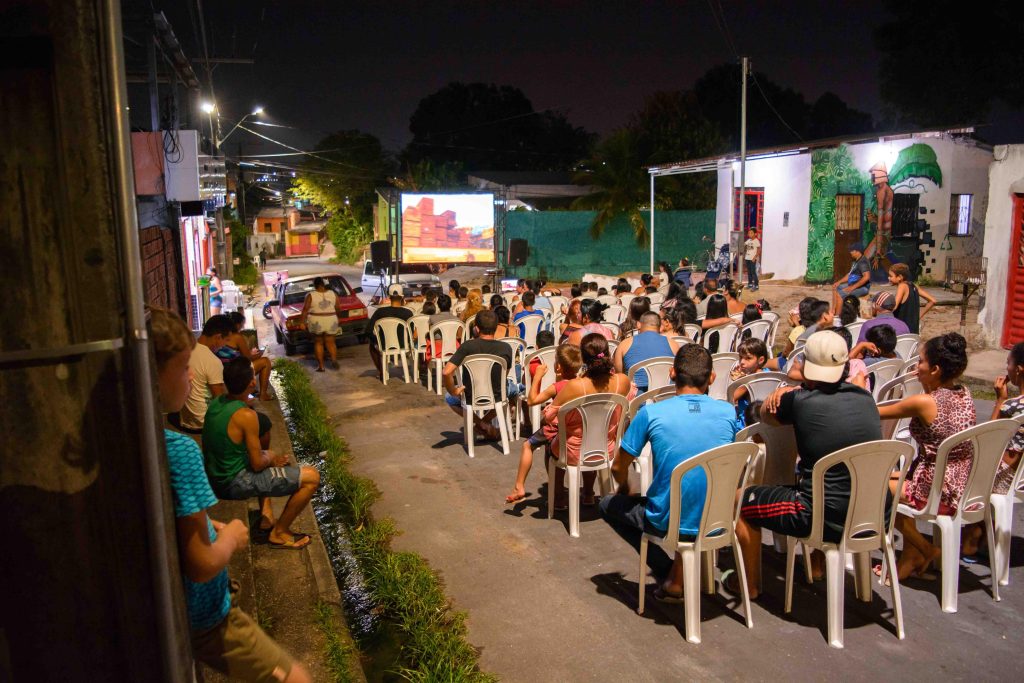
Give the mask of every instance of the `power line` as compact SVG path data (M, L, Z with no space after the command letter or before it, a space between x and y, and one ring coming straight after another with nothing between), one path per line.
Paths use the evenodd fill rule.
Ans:
M273 139L239 124L239 128L268 141L294 151L323 161L341 166L364 171L369 169L320 156L316 153L299 149L287 144Z
M786 121L773 105L766 94L753 71L751 71L750 74L751 78L761 95L766 104L784 126L800 141L804 141L804 138L792 127Z

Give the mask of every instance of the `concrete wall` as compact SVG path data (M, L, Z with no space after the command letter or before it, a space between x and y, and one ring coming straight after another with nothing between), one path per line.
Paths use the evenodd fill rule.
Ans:
M774 278L784 280L800 278L805 274L808 227L808 207L810 199L810 155L802 154L749 161L746 167L746 187L764 189L764 206L761 272L774 274ZM728 231L733 219L733 199L728 187L740 188L739 166L737 162L732 168L726 166L718 171L718 200L716 210L716 243L720 245L728 241ZM784 215L789 212L788 225L784 227Z
M995 147L994 158L989 167L987 211L984 215L984 255L988 260L987 281L985 303L978 316L988 343L997 346L1001 343L1007 300L1007 281L1009 261L1011 252L1013 195L1017 193L1024 194L1024 145L1003 145Z

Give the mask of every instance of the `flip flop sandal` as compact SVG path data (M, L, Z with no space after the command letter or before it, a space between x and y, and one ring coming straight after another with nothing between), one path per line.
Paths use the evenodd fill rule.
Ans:
M278 543L270 542L268 546L272 549L291 550L299 550L311 544L311 538L308 534L296 533L291 541L284 543Z
M524 501L528 497L525 493L520 496L509 494L511 495L506 496L505 503L507 505L509 505Z

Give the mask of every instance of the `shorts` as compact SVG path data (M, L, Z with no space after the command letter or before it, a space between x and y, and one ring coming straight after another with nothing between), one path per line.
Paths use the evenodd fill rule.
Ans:
M218 498L230 500L242 500L253 497L279 497L291 495L299 489L301 466L287 466L285 467L269 467L259 472L255 472L247 468L242 470L227 485L215 490Z
M337 336L340 332L340 326L336 315L310 315L307 319L307 330L312 335L324 335Z
M870 290L868 286L863 286L853 290L849 289L849 284L839 286L836 290L841 297L854 296L860 298L868 295Z
M244 612L236 606L238 582L231 581L232 606L224 620L210 629L192 634L192 647L195 658L211 668L233 679L258 682L277 683L286 679L292 670L293 664L291 657Z
M809 536L811 529L811 497L794 487L784 486L752 486L744 491L741 512L742 517L755 526L785 535L801 538Z
M531 448L535 449L541 447L549 447L551 440L544 435L544 429L540 428L528 437L528 443Z
M511 378L507 378L506 391L506 397L511 400L516 398L525 391L525 387ZM451 394L445 393L445 402L450 406L454 408L458 408L462 406L462 401L461 397L452 396Z
M210 299L210 307L222 307L223 301L222 297L218 296L212 296Z

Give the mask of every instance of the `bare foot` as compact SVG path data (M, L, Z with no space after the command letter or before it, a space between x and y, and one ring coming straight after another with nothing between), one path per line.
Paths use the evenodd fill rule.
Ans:
M297 533L278 534L271 532L268 539L271 546L292 549L297 549L307 546L311 541L311 537L306 534Z
M982 529L980 525L974 525L968 528L967 533L963 535L962 550L962 556L971 556L976 555L980 547L980 542L982 535Z

